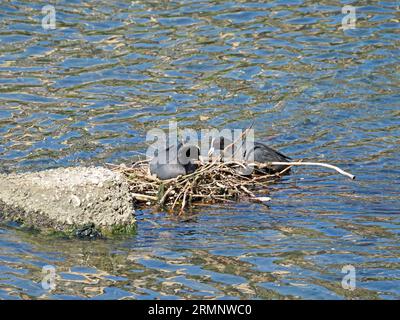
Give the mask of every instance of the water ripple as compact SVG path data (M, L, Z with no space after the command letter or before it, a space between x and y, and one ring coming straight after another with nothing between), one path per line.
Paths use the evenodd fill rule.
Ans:
M132 238L91 243L49 238L21 230L13 225L0 227L0 299L54 298L59 299L160 299L193 298L207 299L278 298L345 299L350 298L399 299L399 162L399 49L399 7L397 1L379 1L357 8L357 29L341 30L341 4L335 1L277 0L266 3L235 1L137 1L101 1L56 1L57 29L45 30L41 27L42 5L26 1L2 2L0 13L0 171L24 171L71 165L128 162L146 150L145 136L148 129L166 126L170 120L178 119L181 126L196 129L215 127L244 128L254 122L257 139L267 141L292 157L332 162L349 170L358 177L358 181L347 181L330 172L300 168L271 187L272 202L268 206L247 203L199 207L185 217L174 217L162 212L138 211L138 234ZM49 264L57 267L56 289L51 293L41 288L42 267ZM342 288L342 266L352 264L357 270L357 287L353 292Z

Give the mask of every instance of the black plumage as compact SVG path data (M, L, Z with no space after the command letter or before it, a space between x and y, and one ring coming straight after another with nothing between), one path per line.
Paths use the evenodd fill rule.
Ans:
M178 143L177 148L173 145L169 146L164 150L160 152L151 160L150 165L150 173L157 176L159 179L164 180L175 178L180 175L184 175L192 173L197 169L197 165L194 161L199 159L199 148L194 145Z

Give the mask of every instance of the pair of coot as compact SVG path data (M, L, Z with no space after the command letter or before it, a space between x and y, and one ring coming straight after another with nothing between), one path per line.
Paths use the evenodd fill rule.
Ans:
M198 165L194 162L199 159L200 151L197 146L193 145L179 143L177 146L173 145L168 147L163 151L155 156L150 163L150 173L157 176L160 180L165 180L174 178L180 175L192 174L196 169ZM288 162L290 158L264 144L265 143L255 142L253 147L249 151L244 153L244 159L251 159L256 162L262 163L273 162ZM212 143L215 150L223 150L232 143L231 141L223 137L219 137ZM280 172L286 168L283 164L262 170L266 173Z

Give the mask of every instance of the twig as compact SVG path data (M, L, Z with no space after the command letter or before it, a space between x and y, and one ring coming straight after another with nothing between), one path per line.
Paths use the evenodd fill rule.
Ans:
M153 196L146 195L142 194L135 193L131 193L132 197L136 198L138 200L147 201L145 200L149 201L147 200L156 201L157 199L157 197Z
M320 166L330 168L348 177L353 180L357 177L333 165L325 163L307 162L303 162L297 161L299 162L268 162L270 163L264 165L260 165L259 168L271 166L276 165L301 166L303 165L307 166Z
M161 206L163 205L166 199L168 194L173 190L173 186L170 186L164 194L162 198L160 199L159 204Z

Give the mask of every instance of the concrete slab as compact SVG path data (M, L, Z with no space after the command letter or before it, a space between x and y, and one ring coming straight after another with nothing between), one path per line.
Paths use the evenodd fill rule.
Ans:
M85 225L94 224L95 228L107 234L116 230L122 230L131 228L135 222L133 206L128 184L124 177L118 173L102 167L71 167L54 169L30 173L24 173L0 174L0 220L15 221L20 221L26 226L41 230L49 230L65 232L70 232Z

